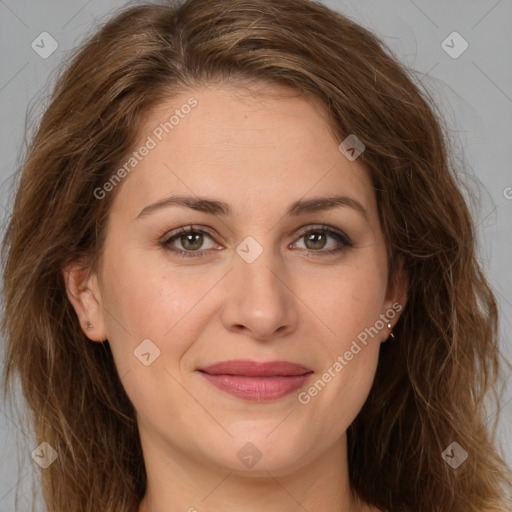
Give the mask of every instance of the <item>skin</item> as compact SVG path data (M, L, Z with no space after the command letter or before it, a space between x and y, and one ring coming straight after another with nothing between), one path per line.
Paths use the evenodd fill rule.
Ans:
M89 321L94 327L84 331L93 342L108 339L124 387L136 410L149 485L138 512L264 510L290 512L302 509L329 512L376 511L351 496L348 478L346 430L362 408L374 379L380 345L389 337L387 325L306 405L299 403L296 392L274 401L258 403L238 399L212 386L196 369L216 362L233 359L284 360L305 365L315 372L312 382L320 378L363 330L374 324L396 301L405 307L406 276L401 266L395 280L388 280L386 247L379 222L375 195L368 173L357 160L351 162L338 150L339 141L327 123L325 112L317 101L276 85L254 89L218 84L184 93L152 110L141 130L141 141L192 96L199 102L118 186L110 215L101 269L97 275L75 264L64 271L67 292L83 327ZM233 215L214 215L175 205L134 220L145 206L175 194L213 198L230 204ZM331 196L336 192L360 201L368 216L348 206L294 216L285 213L295 200ZM203 243L177 236L169 246L185 251L198 246L205 252L197 258L181 258L159 245L175 229L193 224L197 228L210 228L212 236L204 235ZM321 229L320 240L309 242L301 229L325 224L348 235L354 245L330 256L323 252L344 245ZM133 354L143 339L151 339L161 355L146 367ZM236 247L250 235L264 250L251 264L237 254ZM236 454L249 441L263 456L251 469L243 465Z

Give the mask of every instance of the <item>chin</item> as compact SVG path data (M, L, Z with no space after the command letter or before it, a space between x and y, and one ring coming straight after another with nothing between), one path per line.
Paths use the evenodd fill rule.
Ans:
M286 475L306 464L308 460L314 458L314 443L311 445L311 437L305 434L301 435L286 428L286 419L282 425L278 425L284 418L268 420L259 423L254 421L248 426L239 423L236 428L226 429L233 435L232 439L226 434L222 440L208 442L210 449L205 455L212 462L234 472L255 477L264 476L268 478L268 471L274 475ZM212 446L216 446L213 451Z

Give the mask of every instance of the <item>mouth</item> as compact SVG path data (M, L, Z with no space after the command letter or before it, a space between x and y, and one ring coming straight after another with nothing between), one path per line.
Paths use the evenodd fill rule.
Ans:
M258 402L273 401L290 394L302 387L314 372L307 367L294 363L282 361L259 362L248 360L233 360L216 363L198 370L209 383L221 390L241 399Z

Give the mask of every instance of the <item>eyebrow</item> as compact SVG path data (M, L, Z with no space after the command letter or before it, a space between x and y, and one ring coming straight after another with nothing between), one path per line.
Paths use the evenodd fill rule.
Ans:
M173 206L183 206L191 209L209 214L229 216L232 215L232 209L227 203L210 198L189 196L176 195L168 197L144 207L134 220L140 219L146 217L155 212ZM355 199L344 195L337 195L328 197L318 197L305 200L300 200L293 202L287 210L286 215L294 216L337 208L344 207L348 207L353 209L359 213L367 220L369 220L368 213L361 203Z

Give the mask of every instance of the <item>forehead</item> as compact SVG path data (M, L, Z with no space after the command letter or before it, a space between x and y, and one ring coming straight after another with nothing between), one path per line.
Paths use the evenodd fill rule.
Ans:
M334 132L326 110L318 99L300 94L289 88L281 86L267 86L255 89L222 84L184 92L161 103L147 114L134 149L140 154L123 180L113 208L125 211L133 218L145 205L177 192L201 196L214 196L232 204L236 212L250 208L277 214L293 201L303 197L344 193L358 199L369 211L375 208L375 196L368 173L358 161L350 161L338 150L339 141Z

